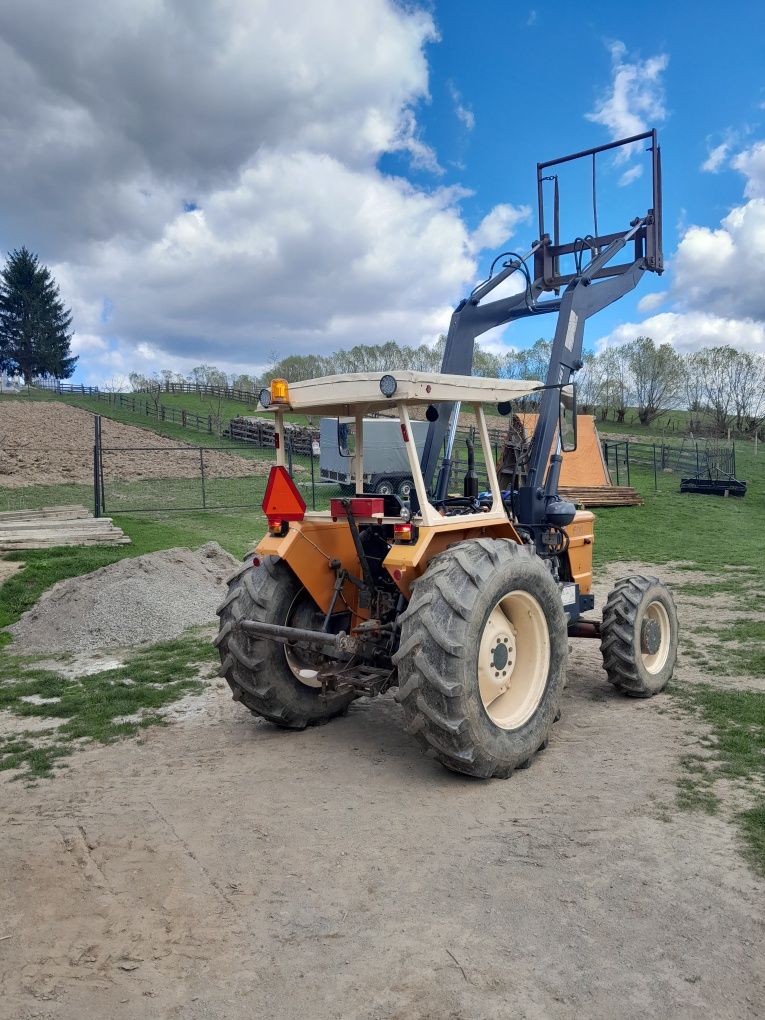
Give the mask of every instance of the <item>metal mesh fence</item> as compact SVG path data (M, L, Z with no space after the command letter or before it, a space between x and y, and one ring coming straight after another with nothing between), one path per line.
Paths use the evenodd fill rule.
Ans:
M14 475L3 476L0 458L0 512L80 503L103 515L139 512L259 508L263 500L269 469L275 460L274 449L249 443L199 447L164 442L160 445L122 446L110 446L100 441L97 427L93 448L45 447L24 449L24 461ZM308 449L305 443L293 444L288 434L285 453L288 469L309 510L327 510L332 498L354 494L353 457L343 458L339 471L327 469L327 450L322 455L318 442ZM401 443L379 448L365 478L364 491L377 494L394 493L406 499L413 484ZM455 440L449 492L461 495L467 464L466 431L459 431ZM481 491L488 487L486 467L480 442L475 442L475 467ZM492 444L495 458L501 453L499 442ZM39 484L23 484L25 480L46 479ZM17 449L6 456L19 455Z
M699 477L715 479L733 477L736 473L736 453L735 442L728 443L714 440L695 440L672 443L664 441L652 443L629 440L603 440L603 455L612 483L616 485L631 485L642 490L650 484L657 491L670 485L677 488L678 479Z
M202 447L101 447L97 449L94 482L94 502L102 514L159 510L201 510L259 506L262 501L272 456L250 446Z

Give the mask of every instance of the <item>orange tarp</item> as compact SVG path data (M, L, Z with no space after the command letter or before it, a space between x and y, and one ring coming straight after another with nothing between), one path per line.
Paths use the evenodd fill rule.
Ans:
M603 459L601 445L594 418L588 415L577 415L577 450L563 454L563 459L560 482L561 487L581 487L610 486L611 482ZM534 414L527 413L518 415L524 426L527 436L533 435L538 416Z

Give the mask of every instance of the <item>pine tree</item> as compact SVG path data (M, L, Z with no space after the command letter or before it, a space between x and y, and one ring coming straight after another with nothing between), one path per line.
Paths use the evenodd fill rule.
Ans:
M24 246L11 252L0 275L0 368L20 373L27 384L38 375L49 375L60 379L71 377L78 359L71 354L71 330L72 316L61 300L58 287L49 269L40 263L37 257Z

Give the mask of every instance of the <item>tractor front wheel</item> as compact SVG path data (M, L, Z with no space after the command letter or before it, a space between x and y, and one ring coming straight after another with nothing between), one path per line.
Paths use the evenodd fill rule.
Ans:
M655 695L664 689L672 675L677 657L678 643L678 622L676 609L670 590L655 577L636 575L618 580L604 607L601 629L601 648L604 665L609 681L629 696L646 698Z
M474 776L506 778L516 769L528 766L536 752L546 747L554 720L559 716L568 652L566 621L558 588L544 562L529 549L508 540L483 539L463 541L433 559L421 579L416 582L409 605L401 617L401 640L395 658L399 675L398 699L403 706L408 728L447 768Z
M229 582L228 595L219 609L220 627L216 640L221 660L220 674L227 679L235 700L240 701L255 714L285 728L298 729L325 722L346 711L355 694L351 691L339 692L328 691L323 698L317 674L322 658L320 653L287 646L247 634L240 624L245 620L310 629L320 629L322 616L288 565L274 557L265 557L256 567L250 554L242 568Z

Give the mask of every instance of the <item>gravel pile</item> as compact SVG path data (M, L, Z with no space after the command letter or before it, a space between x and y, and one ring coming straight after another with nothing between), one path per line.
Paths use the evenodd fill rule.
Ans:
M214 622L216 609L225 595L227 578L237 569L239 562L216 543L212 541L195 551L177 548L122 560L88 574L57 583L42 596L37 604L8 629L13 636L12 650L17 654L63 651L87 651L158 642L179 636L187 627Z

